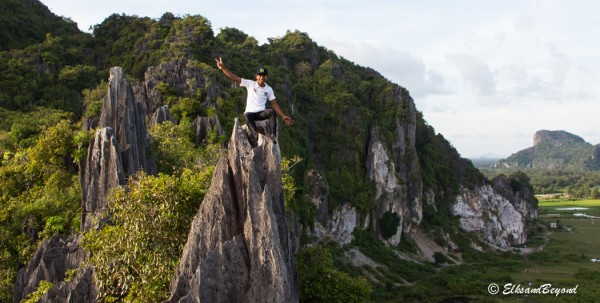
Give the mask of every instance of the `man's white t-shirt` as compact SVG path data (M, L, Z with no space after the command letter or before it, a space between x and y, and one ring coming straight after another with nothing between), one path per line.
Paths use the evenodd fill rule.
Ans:
M266 102L274 100L275 96L273 90L270 86L265 83L265 87L261 87L256 81L245 79L241 79L240 86L246 87L247 91L247 97L245 113L254 113L259 112L265 110Z

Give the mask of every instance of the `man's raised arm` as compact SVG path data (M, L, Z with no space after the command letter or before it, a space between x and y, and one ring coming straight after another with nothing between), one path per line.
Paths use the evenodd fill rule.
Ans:
M215 59L217 67L229 78L239 85L241 82L241 78L229 70L224 66L223 61L221 57L217 58L219 59Z

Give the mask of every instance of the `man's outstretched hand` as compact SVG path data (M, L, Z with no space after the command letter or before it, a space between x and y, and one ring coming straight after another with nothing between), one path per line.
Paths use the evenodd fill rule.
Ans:
M294 125L295 121L290 117L289 116L285 116L282 118L285 123L289 126L290 125Z
M219 71L220 69L221 71L224 66L223 62L222 57L217 58L219 59L215 59L217 67L219 68Z

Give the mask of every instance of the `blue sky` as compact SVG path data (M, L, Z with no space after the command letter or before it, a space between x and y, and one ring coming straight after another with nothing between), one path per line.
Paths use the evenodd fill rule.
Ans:
M335 1L331 0L277 1L210 1L56 0L41 0L57 15L69 17L85 32L90 26L100 23L113 12L158 18L166 11L179 15L201 15L209 19L216 33L223 27L234 27L264 43L271 37L283 36L288 29L305 32L317 43L360 65L374 68L390 80L407 88L428 123L445 136L464 157L494 156L505 157L516 151L532 146L533 136L538 129L563 130L579 135L592 144L600 143L600 28L600 2L583 0L537 0L377 1Z

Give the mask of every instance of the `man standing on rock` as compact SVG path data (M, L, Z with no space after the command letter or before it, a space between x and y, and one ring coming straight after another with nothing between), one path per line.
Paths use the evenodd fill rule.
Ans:
M241 86L246 87L247 91L247 98L245 111L244 115L254 138L257 139L258 137L256 121L268 120L272 130L270 137L271 140L275 140L277 133L277 119L275 113L280 116L283 121L288 125L292 125L296 122L292 118L284 114L276 101L273 89L265 82L268 78L268 72L266 68L259 68L256 73L256 81L240 78L224 66L222 58L215 59L217 67L229 78ZM266 109L266 101L270 101L273 109Z

